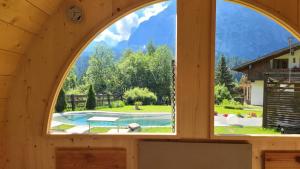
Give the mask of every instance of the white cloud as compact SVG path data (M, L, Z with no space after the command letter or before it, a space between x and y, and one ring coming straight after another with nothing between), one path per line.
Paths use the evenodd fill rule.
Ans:
M121 19L115 23L110 27L104 31L99 35L96 37L95 41L105 41L109 44L111 45L115 45L119 42L124 40L128 40L133 30L139 26L142 23L150 19L151 17L156 15L163 11L168 7L168 3L162 2L164 3L161 3L155 4L145 8L140 12L135 12L128 15Z
M139 24L150 19L151 17L156 15L165 10L168 6L168 4L166 3L157 3L159 4L155 4L144 9L143 14L143 16L139 18Z

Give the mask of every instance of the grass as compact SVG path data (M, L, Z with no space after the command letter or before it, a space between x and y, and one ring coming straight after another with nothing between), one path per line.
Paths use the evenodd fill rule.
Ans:
M225 127L217 126L219 127L214 127L214 133L217 134L279 134L281 133L273 129L267 129L260 127L245 127L231 126Z
M170 127L152 127L154 128L150 127L152 128L142 128L141 133L172 133L172 128Z
M214 110L216 112L219 114L240 114L245 116L249 113L254 113L252 112L256 113L257 117L262 117L262 111L263 113L262 107L256 106L245 106L243 107L247 110L231 109L229 109L224 107L221 105L215 105Z
M65 131L66 130L74 127L74 125L66 124L63 124L56 126L52 128L52 130L61 131Z
M106 133L112 128L98 127L93 127L92 129L91 127L90 133Z
M134 106L132 105L128 106L126 106L117 108L101 107L96 109L101 111L116 112L120 112L133 113L146 112L150 112L157 113L162 112L171 113L171 106L167 105L152 105L140 106L141 110L135 110Z

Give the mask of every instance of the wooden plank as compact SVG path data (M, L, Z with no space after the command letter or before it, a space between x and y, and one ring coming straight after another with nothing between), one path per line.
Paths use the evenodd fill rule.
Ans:
M211 26L211 22L212 4L212 0L192 1L178 0L178 15L177 32L178 30L177 39L177 77L176 94L177 102L178 132L182 137L205 138L209 138L209 111L210 113L209 100L210 94L209 90L210 82L209 84L210 61L211 51L210 46L204 44L211 44L211 31L214 30Z
M269 151L265 152L265 159L264 163L265 165L265 169L299 169L300 167L300 151L275 151L267 152Z
M31 34L23 30L17 28L11 25L0 21L0 33L1 37L0 42L0 49L2 49L13 52L23 54L27 48L33 36L33 34Z
M1 76L0 74L0 99L7 99L9 95L10 91L11 84L13 83L13 78L15 77L11 76Z
M25 0L29 2L38 8L42 11L50 15L51 15L55 12L62 1L63 0Z
M286 19L289 23L290 24L297 26L298 26L298 16L299 0L289 0L284 3L282 3L282 0L276 0L275 3L275 7L278 11L278 13Z
M41 11L31 4L24 0L0 0L0 20L4 21L12 25L14 25L30 32L38 33L38 31L48 16L48 15Z
M19 62L22 56L22 55L14 53L1 50L0 51L0 75L14 75L17 68Z
M105 148L91 149L81 148L83 149L77 148L60 148L56 150L56 169L126 169L126 151L125 149L115 148Z

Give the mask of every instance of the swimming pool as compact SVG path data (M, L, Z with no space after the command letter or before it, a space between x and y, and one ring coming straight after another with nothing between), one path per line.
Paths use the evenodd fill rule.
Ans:
M75 112L77 113L72 113L54 114L53 117L52 121L54 121L75 125L88 125L95 126L114 127L118 126L122 127L126 127L130 124L133 123L137 123L142 126L171 126L172 122L172 118L171 113L117 113L95 112ZM115 117L119 118L117 121L113 122L89 122L88 119L92 117Z

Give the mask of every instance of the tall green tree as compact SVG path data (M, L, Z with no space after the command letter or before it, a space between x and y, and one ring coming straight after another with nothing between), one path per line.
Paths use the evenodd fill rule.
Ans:
M91 84L88 92L88 94L86 104L86 109L89 110L94 110L96 107L96 99L94 90L92 85Z
M64 82L63 87L65 91L74 90L77 86L77 80L76 69L76 65L74 65L71 69L66 78Z
M169 99L170 99L171 90L172 78L172 59L173 57L170 49L166 46L162 46L158 47L153 55L150 59L149 65L151 73L150 76L150 82L148 88L156 94L158 98L158 102L160 105L163 101L164 96L165 97Z
M55 111L57 112L61 112L60 113L64 111L67 105L65 97L65 93L63 89L61 89L59 93L55 107Z
M147 54L149 55L153 55L155 53L156 49L152 41L150 41L147 45L146 49L147 47Z
M89 64L87 71L85 75L86 83L88 84L92 84L94 87L96 93L105 93L109 92L110 88L113 88L114 84L115 84L112 77L115 76L115 69L114 56L112 50L108 47L104 45L101 45L97 47L94 55L90 57Z
M225 86L230 92L231 93L233 92L234 84L233 76L232 75L229 68L228 67L226 63L226 61L224 55L222 55L217 67L216 72L215 78L215 82L216 84L225 85Z

